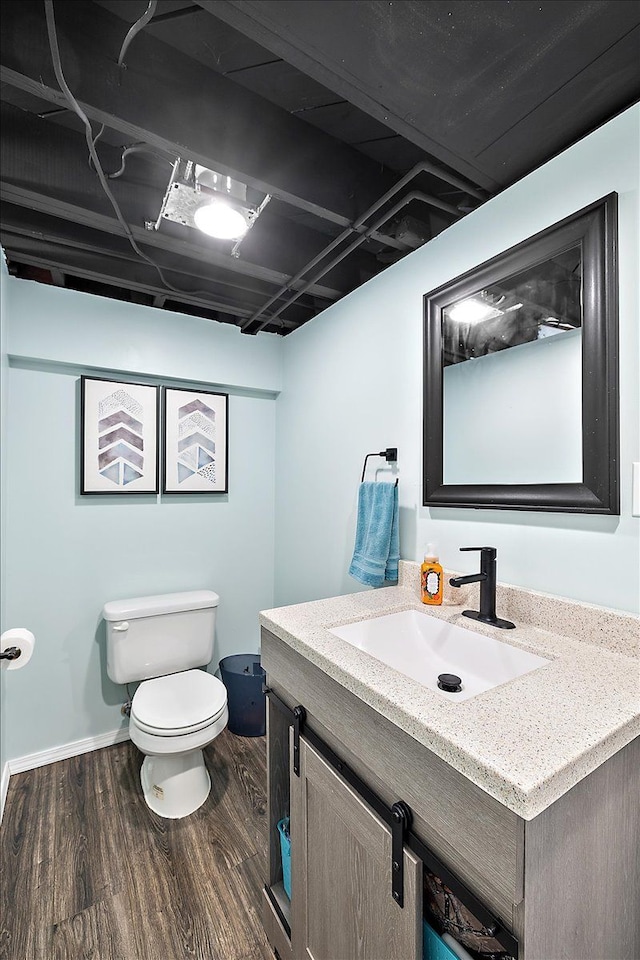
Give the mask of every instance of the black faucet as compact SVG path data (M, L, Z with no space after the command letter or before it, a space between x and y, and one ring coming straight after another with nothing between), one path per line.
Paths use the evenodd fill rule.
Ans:
M481 569L479 573L475 574L451 578L449 582L451 586L456 587L476 582L480 583L480 611L463 610L463 615L486 624L505 629L515 628L515 624L509 620L498 618L496 614L497 553L496 547L468 547L460 548L461 552L474 551L481 551Z

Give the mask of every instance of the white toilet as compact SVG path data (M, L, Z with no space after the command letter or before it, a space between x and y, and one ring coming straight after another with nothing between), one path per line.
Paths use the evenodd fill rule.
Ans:
M205 590L137 598L105 603L103 613L107 628L107 671L112 681L121 684L142 680L132 700L130 719L130 738L145 755L141 771L141 781L146 802L151 809L162 817L177 819L188 816L205 803L212 784L204 762L203 749L228 725L227 690L219 679L197 667L208 665L213 655L215 618L219 597L214 592Z

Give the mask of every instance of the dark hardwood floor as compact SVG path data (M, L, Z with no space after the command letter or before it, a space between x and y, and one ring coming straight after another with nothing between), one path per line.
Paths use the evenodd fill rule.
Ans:
M274 960L261 925L260 893L263 881L266 845L266 779L264 738L239 738L225 730L205 752L213 786L207 802L190 817L175 821L159 818L144 803L139 782L141 754L128 742L11 777L0 840L2 890L0 904L0 958L10 960Z

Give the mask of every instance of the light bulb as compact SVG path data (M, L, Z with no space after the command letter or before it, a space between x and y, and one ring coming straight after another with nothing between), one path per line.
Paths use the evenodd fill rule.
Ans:
M447 312L451 320L463 323L472 324L501 315L503 311L499 310L492 305L482 301L473 298L469 298L462 301L447 309Z
M198 208L194 215L194 223L202 232L219 239L236 240L243 236L248 230L248 225L242 214L221 200L215 200Z

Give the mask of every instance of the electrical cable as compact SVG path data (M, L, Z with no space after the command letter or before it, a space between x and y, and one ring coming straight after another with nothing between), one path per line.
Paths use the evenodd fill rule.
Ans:
M116 172L108 174L108 179L114 179L118 178L124 173L126 164L126 158L133 153L145 153L150 155L173 166L172 161L143 144L134 144L125 148L121 157L121 166ZM94 144L95 147L95 139Z
M100 129L96 135L93 139L93 143L94 149L98 141L104 133L105 128L105 124L103 123L100 128ZM90 168L93 168L93 162L90 154L88 157L88 164Z
M93 130L90 122L69 88L63 73L58 43L53 0L44 0L48 35L55 75L61 90L71 107L84 124L87 144L90 156L103 189L128 240L137 255L155 269L164 287L175 293L210 298L210 292L202 290L187 290L174 286L166 279L160 266L140 249L129 227L111 190L96 151L95 144L102 133L102 129L94 139Z
M145 12L132 26L128 32L123 43L118 59L118 67L123 66L123 59L126 51L134 38L149 22L153 17L157 4L157 0L149 0L147 8Z

